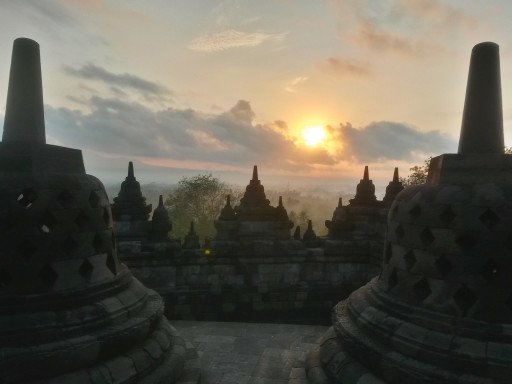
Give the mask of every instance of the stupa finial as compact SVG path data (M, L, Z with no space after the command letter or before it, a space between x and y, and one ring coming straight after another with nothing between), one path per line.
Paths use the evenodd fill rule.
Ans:
M258 172L257 165L254 165L253 169L253 173L252 180L256 181L259 180L258 177Z
M365 166L363 180L368 181L369 179L369 173L368 166Z
M163 196L161 195L159 195L159 202L158 206L163 206Z
M484 42L474 46L471 56L466 93L458 151L459 154L504 153L503 115L502 108L499 50L499 46L491 42Z
M339 197L338 206L338 208L341 208L343 204L342 201L342 197Z
M395 167L393 176L393 180L391 180L395 183L399 182L399 180L398 167Z
M14 39L12 55L3 134L2 141L7 142L18 141L29 142L46 143L45 130L40 55L39 44L31 39L25 38Z
M282 196L279 196L279 201L278 205L279 207L283 207L283 205Z
M133 163L134 162L130 161L128 167L128 178L134 178L134 172Z

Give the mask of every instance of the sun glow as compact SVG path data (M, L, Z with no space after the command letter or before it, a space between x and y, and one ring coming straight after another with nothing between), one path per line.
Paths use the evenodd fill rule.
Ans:
M304 128L302 131L302 137L304 140L305 144L312 146L319 145L317 144L323 143L323 142L326 137L326 133L323 126L311 126Z

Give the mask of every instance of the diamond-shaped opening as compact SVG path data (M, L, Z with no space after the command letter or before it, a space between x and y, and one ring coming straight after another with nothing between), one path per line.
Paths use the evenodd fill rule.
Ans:
M74 198L72 193L68 190L63 190L57 197L58 202L60 203L63 208L68 209L73 207L74 203Z
M455 219L456 215L452 208L449 205L440 215L439 217L444 224L448 224L452 222Z
M16 217L12 214L8 214L6 217L2 227L5 232L12 230L16 225Z
M489 280L497 275L499 271L499 267L495 260L493 258L489 258L480 270L480 272L484 278Z
M58 277L58 275L50 265L46 264L40 271L38 275L38 276L43 283L48 286L51 287L53 286Z
M94 267L89 261L86 257L83 262L79 270L80 275L88 282L90 281Z
M418 205L420 204L415 204L409 211L410 215L415 219L421 215L422 211L420 206Z
M465 232L461 235L457 237L455 241L457 245L459 245L461 248L468 249L472 248L476 243L476 239L474 235L470 232L469 231Z
M93 239L92 244L94 249L96 253L98 253L102 252L103 248L103 240L101 236L97 233L96 233Z
M18 204L25 208L29 208L35 201L37 199L37 195L35 190L31 188L26 188L21 191L17 198Z
M444 277L452 270L452 266L444 254L443 254L436 260L434 264L436 268L442 276L443 277Z
M392 246L390 242L388 242L386 247L385 249L384 256L384 260L385 264L387 264L389 263L392 256Z
M402 226L403 225L398 225L395 231L396 236L398 241L402 240L405 234L405 232Z
M490 229L497 224L500 220L499 216L492 210L488 208L483 214L479 216L480 221L489 229Z
M0 287L5 287L10 285L12 281L12 277L7 267L5 266L1 266L0 269Z
M417 260L412 250L410 250L404 255L404 259L406 268L408 271L413 267Z
M40 230L44 233L48 233L53 229L54 229L58 222L50 210L47 210L40 220Z
M68 254L71 254L77 249L78 245L78 244L74 238L70 236L68 236L61 244L62 249Z
M425 247L430 245L435 239L435 238L430 229L429 228L425 228L420 234L420 238L422 242Z
M398 282L398 278L397 274L396 269L393 269L393 270L389 276L388 281L388 290L390 290L396 286Z
M30 241L25 241L19 245L18 248L18 252L23 258L27 263L34 255L37 251L37 246L36 248L35 244Z
M81 209L75 220L75 222L78 227L81 231L84 231L86 228L89 221L89 219L87 215L82 211Z
M423 278L416 283L415 283L413 287L414 295L417 301L421 303L422 302L429 296L432 292L428 283L427 279L424 276Z
M100 199L96 192L95 191L91 191L89 197L89 203L92 209L93 208L98 208Z
M106 206L103 210L103 220L106 226L109 227L110 225L110 213L108 208Z
M477 297L473 292L464 285L462 285L455 293L453 297L457 305L461 310L465 315L469 309L476 303Z
M110 271L115 275L117 274L117 272L115 260L113 252L108 252L107 255L106 264Z

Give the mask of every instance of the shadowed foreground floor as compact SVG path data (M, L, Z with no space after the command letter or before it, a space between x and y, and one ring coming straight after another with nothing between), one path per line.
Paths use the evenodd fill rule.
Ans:
M173 320L172 324L186 340L192 343L199 354L203 384L307 384L304 368L304 364L307 353L316 346L328 327L324 326L277 324L243 323L185 321Z

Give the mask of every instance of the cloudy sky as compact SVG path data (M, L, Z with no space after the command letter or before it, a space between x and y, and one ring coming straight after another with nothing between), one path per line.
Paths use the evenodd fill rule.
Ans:
M0 122L3 118L12 44L16 37L34 38L41 46L47 139L48 143L83 149L87 171L107 181L124 179L127 161L133 160L140 181L174 181L181 173L207 171L241 178L241 184L249 179L253 163L259 165L260 174L286 181L298 176L319 180L347 180L353 184L362 176L363 165L369 165L371 178L385 185L398 165L403 176L411 165L421 164L427 156L456 151L471 47L481 41L494 41L500 44L506 144L512 137L512 25L512 4L507 1L448 0L223 0L116 0L0 0ZM318 145L308 145L302 132L312 126L324 126L325 138Z

